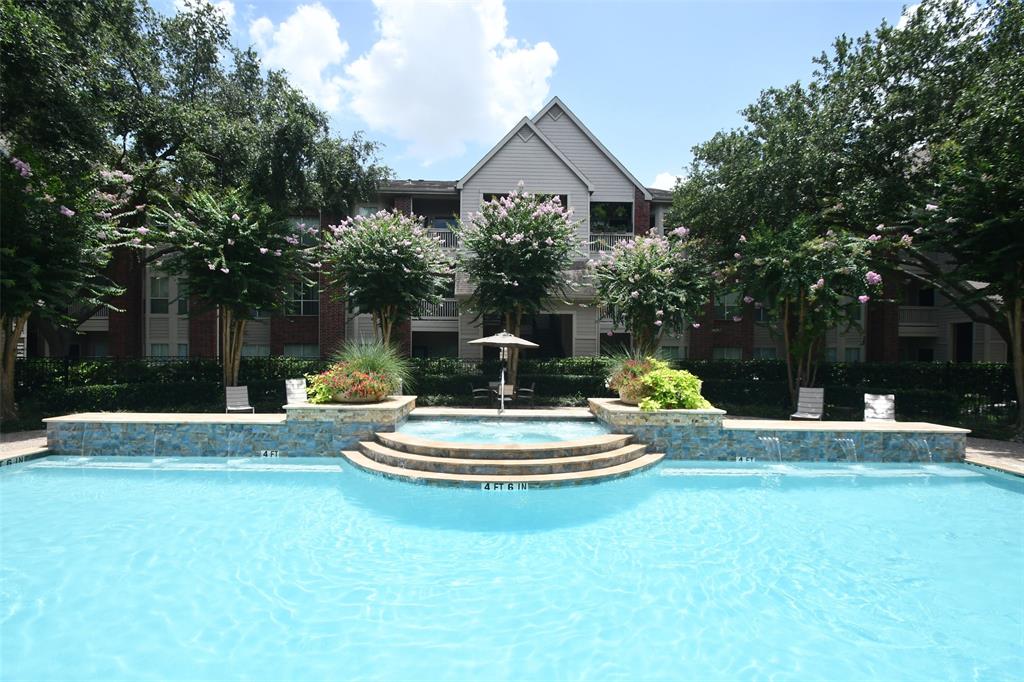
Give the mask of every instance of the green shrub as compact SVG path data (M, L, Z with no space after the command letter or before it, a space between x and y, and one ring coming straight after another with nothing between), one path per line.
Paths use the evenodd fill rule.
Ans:
M701 394L701 381L688 371L659 368L644 374L641 380L645 395L638 405L645 411L664 409L701 409L710 408L711 404Z

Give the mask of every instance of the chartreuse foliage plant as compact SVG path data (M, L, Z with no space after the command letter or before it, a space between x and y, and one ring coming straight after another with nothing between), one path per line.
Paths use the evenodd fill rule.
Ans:
M580 248L571 210L563 206L559 197L525 192L521 183L515 191L484 203L479 213L474 213L456 227L462 246L458 266L466 275L473 291L465 306L479 317L486 315L499 315L507 332L520 335L523 315L537 314L546 309L552 299L565 296L575 283L567 274ZM516 383L519 350L512 348L509 359L509 383Z
M689 231L681 226L670 233L668 238L658 236L642 237L615 245L613 249L603 251L599 258L590 262L590 270L595 284L598 302L605 308L615 324L623 326L630 334L632 351L642 356L655 354L666 334L681 335L687 325L700 317L711 296L713 261L700 243L689 238Z
M642 376L641 380L644 396L639 403L640 410L649 411L664 409L705 409L713 407L701 394L701 381L689 371L658 368Z
M355 216L329 228L325 234L323 257L325 280L344 292L352 312L371 314L384 344L390 343L392 332L396 325L416 315L422 304L438 302L448 289L452 275L451 261L446 255L438 238L425 229L422 218L406 215L397 210L378 212L370 216Z
M201 191L192 193L172 207L167 201L149 211L149 227L137 227L138 239L165 253L156 263L156 267L187 282L188 294L199 306L217 307L224 364L223 376L225 385L236 385L246 322L258 311L272 311L281 307L289 290L294 286L311 283L313 248L302 246L302 231L316 233L314 228L275 219L269 208L239 188L226 191Z

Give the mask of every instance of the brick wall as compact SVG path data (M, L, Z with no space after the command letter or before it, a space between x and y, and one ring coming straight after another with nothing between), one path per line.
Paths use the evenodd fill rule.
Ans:
M275 316L270 319L270 351L272 355L283 355L285 344L319 344L320 316Z
M113 357L138 357L144 355L144 304L143 267L131 249L116 249L109 269L110 277L118 284L127 288L125 293L111 300L115 308L123 312L110 310L108 321L108 352Z
M346 308L344 300L341 300L341 290L324 285L320 295L319 335L321 358L327 358L343 345L346 338Z
M709 303L705 308L705 313L700 321L701 327L697 329L690 328L689 357L693 359L713 359L713 348L736 347L741 349L743 359L751 359L753 354L754 332L754 311L753 304L744 305L741 321L737 322L730 320L714 320L714 303Z
M394 200L393 206L395 210L408 215L412 214L412 196L395 196L393 202Z
M646 234L650 229L651 203L645 199L643 191L639 188L635 186L634 207L634 234L640 235Z
M199 357L216 357L218 352L217 343L217 312L214 308L204 309L195 298L190 298L189 303L190 313L188 323L189 355Z
M899 306L897 302L881 301L872 301L867 304L865 323L865 360L869 362L897 362L899 358ZM895 301L899 299L899 287L897 281L898 276L892 272L887 271L883 273L883 298Z

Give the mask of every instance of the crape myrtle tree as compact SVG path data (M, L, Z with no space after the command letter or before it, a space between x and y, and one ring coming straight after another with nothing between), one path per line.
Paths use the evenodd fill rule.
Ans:
M520 335L523 316L542 312L552 298L565 295L574 284L568 273L579 250L579 244L570 210L561 205L560 197L525 192L521 181L516 191L484 203L479 211L455 227L463 247L459 255L459 269L466 274L473 291L465 304L479 319L486 315L500 315L506 330L515 335ZM518 368L518 349L512 348L509 355L509 382L515 384Z
M16 157L4 146L0 171L0 221L2 272L0 276L0 334L3 352L0 385L0 416L6 420L18 417L14 396L14 370L17 347L29 317L34 315L65 325L73 315L72 305L103 305L102 300L122 291L103 274L113 247L129 243L127 236L115 226L113 212L120 209L118 187L124 179L111 172L88 173L78 178L47 173L44 162L36 165L26 159L32 158L31 151Z
M353 313L370 313L383 342L390 345L393 331L398 324L416 315L422 303L438 303L451 281L452 264L444 252L440 241L426 230L422 218L406 215L399 211L381 211L369 216L355 216L329 227L324 236L322 260L324 279L344 294Z
M615 324L624 326L631 336L631 349L635 354L647 356L656 354L665 335L681 335L687 324L698 319L710 298L714 283L712 274L713 264L702 242L690 238L688 228L679 227L669 233L668 238L659 236L642 237L616 244L614 248L602 252L598 258L590 262L590 270L596 290L597 302L605 308Z
M827 228L808 218L801 218L782 231L761 225L738 237L731 262L723 268L721 276L743 295L743 301L764 308L769 320L777 323L782 335L790 396L795 401L799 386L815 386L825 333L830 329L857 326L862 305L881 289L882 276L871 269L873 242L836 226Z
M308 273L316 271L315 248L302 246L302 230L315 233L317 228L297 226L291 221L277 219L271 209L240 188L218 192L201 190L171 204L165 201L149 210L147 225L136 228L136 240L151 247L158 254L154 266L187 282L188 295L200 308L213 307L217 309L224 384L229 387L237 384L245 327L256 311L272 311L280 308L291 285L312 283Z

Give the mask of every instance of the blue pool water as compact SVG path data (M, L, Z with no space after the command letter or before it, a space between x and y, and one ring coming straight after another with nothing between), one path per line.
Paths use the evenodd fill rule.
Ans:
M522 419L430 419L410 419L399 426L398 432L432 440L467 443L510 444L524 444L572 440L607 434L609 430L604 424L594 419L566 419L558 420Z
M853 680L1020 679L1024 666L1024 481L958 465L743 465L663 464L640 476L600 485L509 493L422 487L375 478L332 460L120 460L51 458L0 469L0 679L227 679L700 679Z

